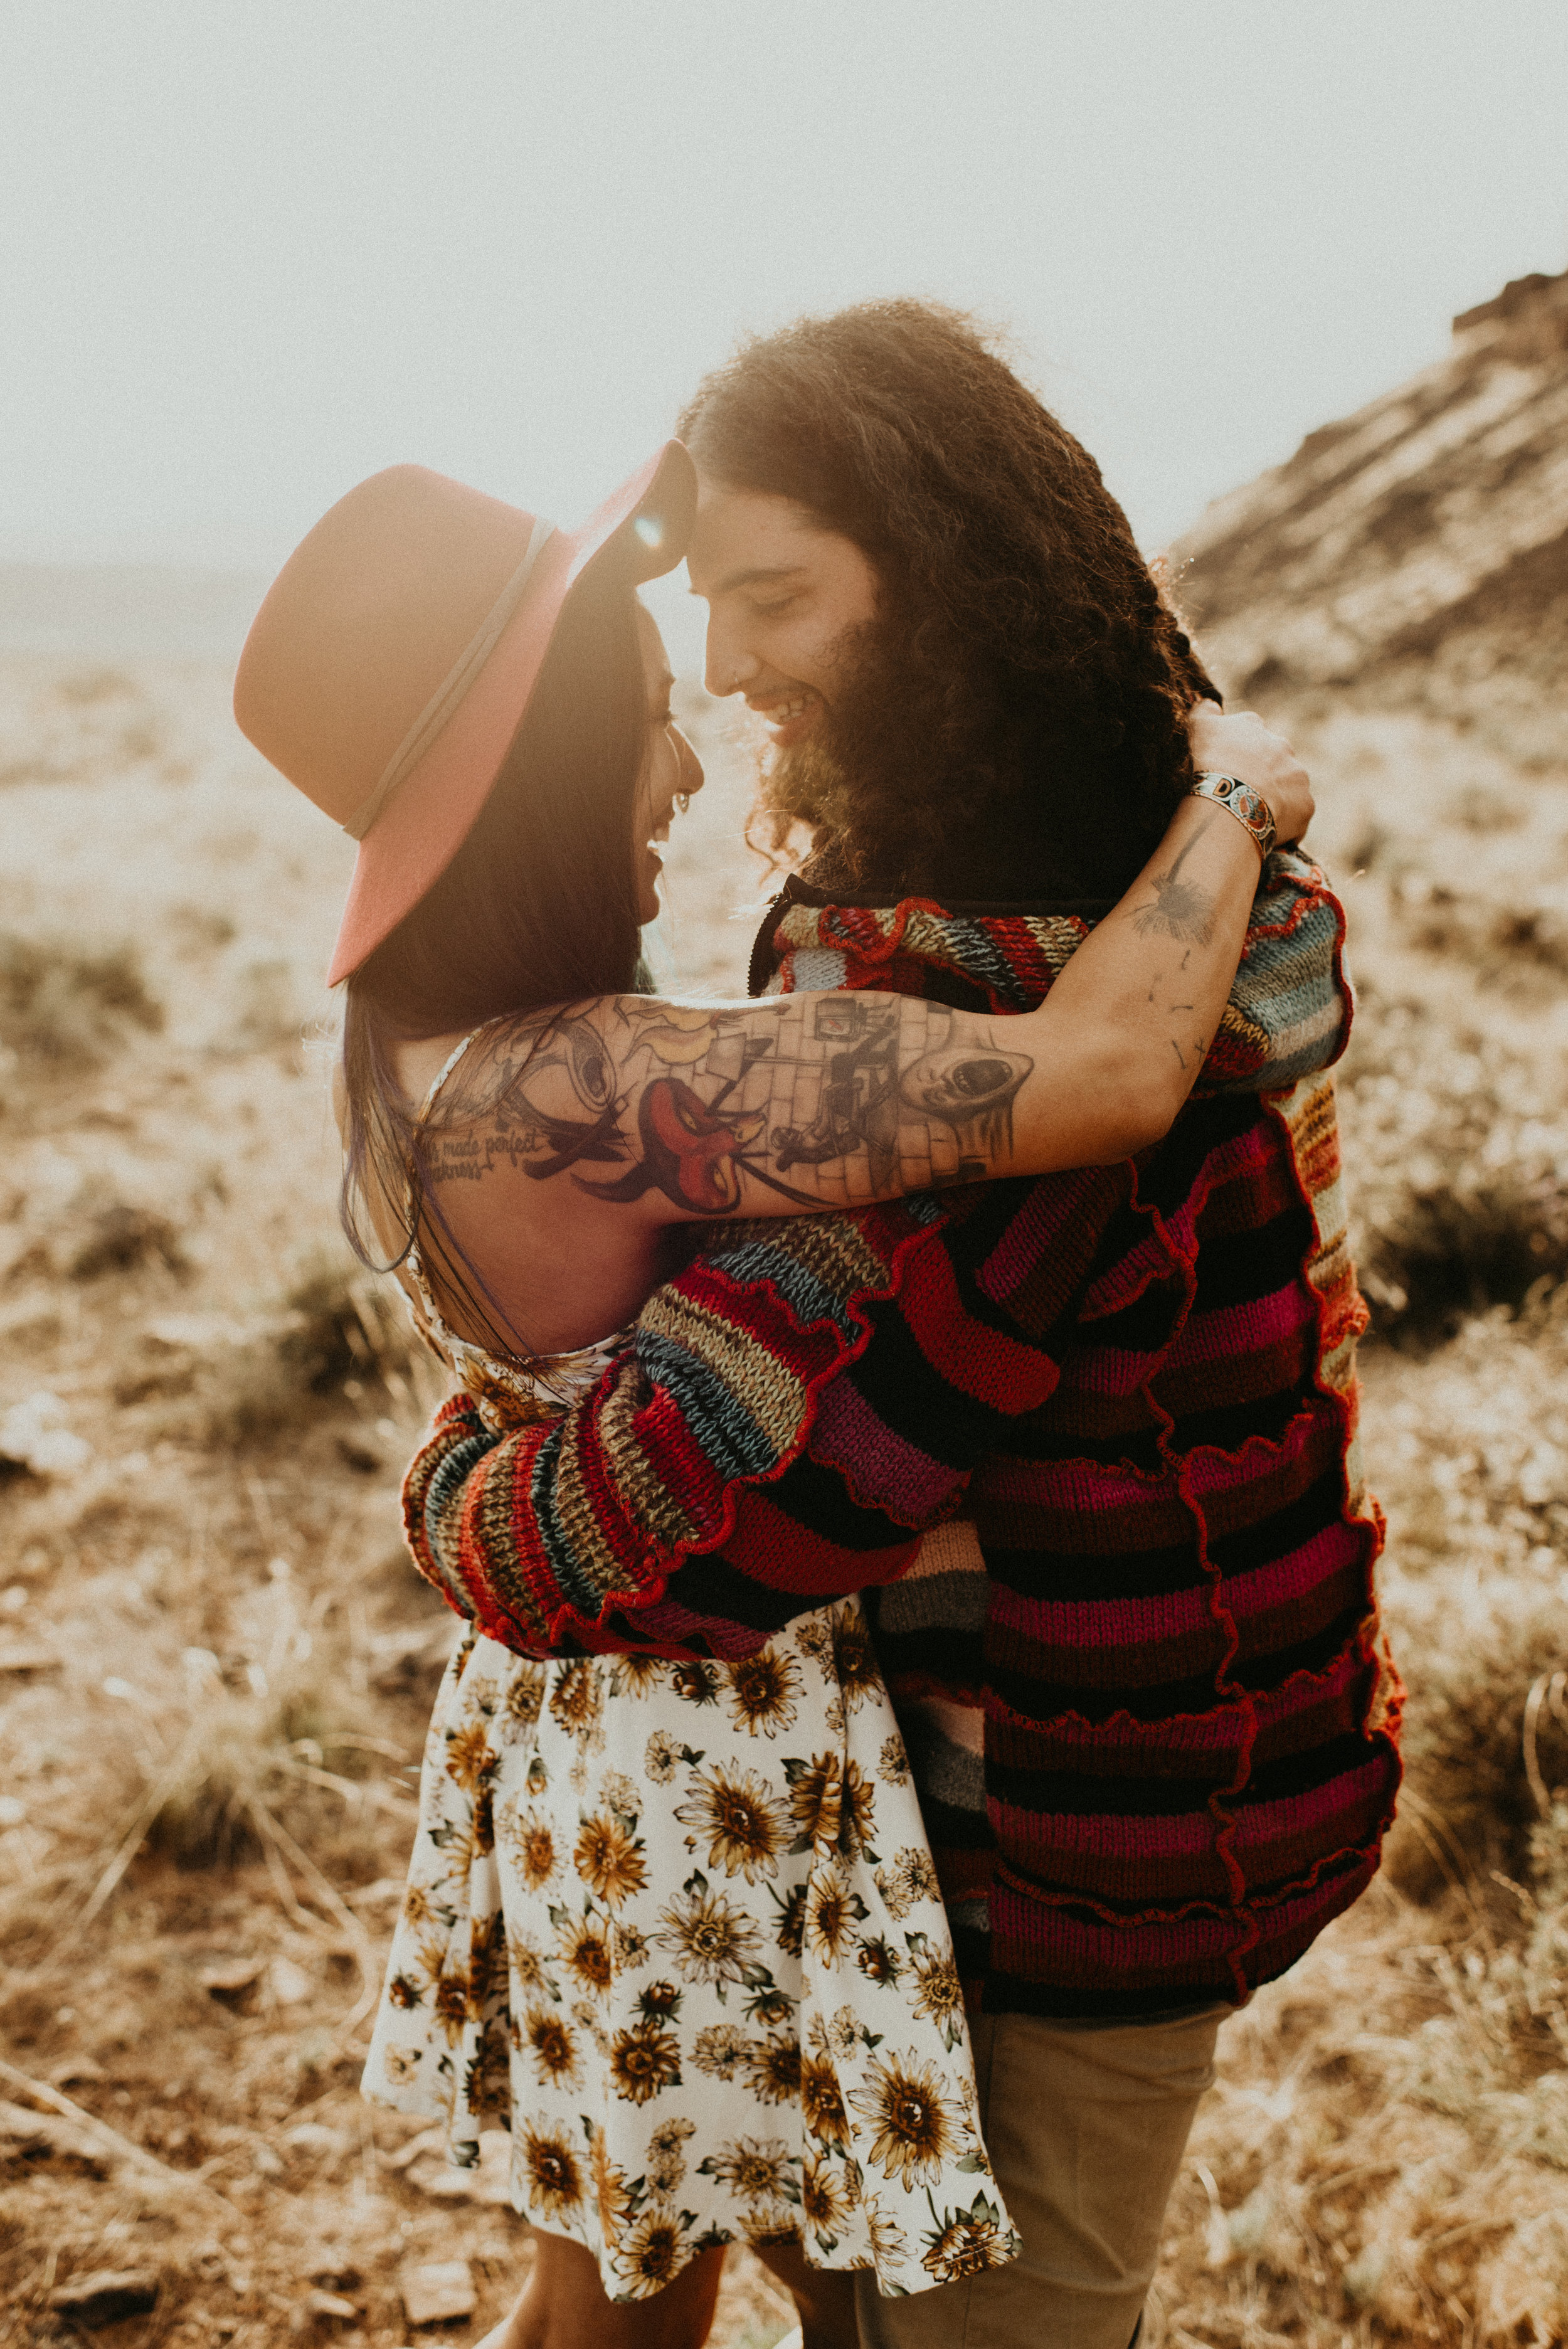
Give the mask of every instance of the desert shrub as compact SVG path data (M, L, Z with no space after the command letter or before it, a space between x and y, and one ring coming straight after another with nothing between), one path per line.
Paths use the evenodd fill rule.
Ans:
M1396 878L1395 900L1405 941L1418 950L1449 959L1459 958L1475 967L1480 984L1515 989L1561 979L1568 970L1568 926L1557 907L1526 901L1501 904L1413 875Z
M1159 2291L1171 2341L1211 2342L1233 2349L1297 2340L1464 2343L1497 2349L1563 2341L1568 2316L1568 2028L1562 1991L1568 1962L1568 1795L1535 1822L1510 1879L1471 1873L1418 1913L1385 1880L1281 1980L1266 1986L1222 2033L1219 2087L1202 2107L1176 2196ZM1472 1628L1449 1617L1456 1644Z
M1340 1085L1357 1265L1377 1330L1403 1343L1429 1345L1451 1335L1462 1319L1498 1302L1518 1307L1539 1283L1568 1278L1568 1118L1558 1104L1543 1102L1536 1067L1489 1039L1450 1030L1417 1002L1382 998L1365 988Z
M385 1287L352 1260L334 1257L314 1265L297 1278L284 1298L285 1309L295 1320L279 1342L280 1361L311 1392L321 1393L353 1377L387 1379L388 1373L402 1375L413 1351L409 1325Z
M1568 1978L1568 1792L1553 1802L1547 1816L1532 1832L1532 1868L1541 1916L1555 1920L1555 1932L1561 1943L1553 1970L1555 1979Z
M131 764L157 757L164 746L163 730L153 716L150 714L129 721L120 729L115 746L119 760Z
M66 1170L57 1167L36 1190L12 1194L13 1253L7 1277L14 1281L31 1277L57 1284L67 1280L89 1281L153 1267L184 1278L191 1270L186 1238L212 1197L222 1195L217 1174L196 1164L150 1169L115 1150L98 1165L87 1164L76 1189L67 1193L54 1176Z
M343 1800L356 1805L361 1799L355 1747L338 1748L337 1737L356 1734L351 1723L358 1715L338 1690L295 1684L274 1695L236 1692L215 1681L194 1702L173 1759L158 1785L159 1799L146 1829L147 1844L187 1868L232 1865L264 1850L271 1822L301 1841L315 1841L334 1778L341 1783Z
M1414 1342L1431 1342L1451 1333L1460 1318L1495 1303L1520 1304L1539 1279L1568 1277L1568 1200L1555 1183L1524 1168L1505 1168L1492 1177L1470 1162L1450 1160L1432 1175L1422 1173L1363 1189L1359 1224L1358 1268L1377 1330Z
M184 903L170 907L165 916L164 932L177 954L203 957L233 940L239 930L233 916L225 911L202 905Z
M278 1300L276 1309L256 1319L256 1336L247 1344L227 1347L205 1364L198 1385L209 1439L243 1443L267 1440L319 1412L321 1398L345 1391L357 1403L379 1389L385 1400L399 1406L407 1401L414 1344L411 1330L395 1298L351 1258L333 1253L306 1263Z
M1431 1357L1388 1354L1376 1361L1376 1485L1391 1515L1391 1557L1405 1574L1449 1566L1496 1597L1522 1576L1526 1586L1568 1552L1568 1443L1562 1422L1561 1399L1568 1374L1568 1284L1540 1288L1517 1311L1501 1306L1464 1323L1450 1342Z
M149 986L139 954L129 943L87 951L67 941L0 933L0 1041L23 1059L68 1071L97 1066L123 1045L129 1030L158 1030L163 1024L163 1006Z
M1518 795L1507 793L1496 787L1471 781L1452 793L1443 812L1447 823L1483 836L1518 830L1527 819Z
M1297 2342L1473 2344L1479 2349L1560 2342L1568 2314L1563 2054L1545 2009L1532 2010L1520 1941L1456 1897L1440 1917L1418 1919L1386 1890L1346 1926L1334 1928L1283 1981L1267 1986L1222 2033L1219 2087L1202 2103L1175 2198L1159 2292L1169 2340L1241 2349Z
M204 1699L199 1715L189 1723L145 1833L148 1846L186 1867L228 1865L254 1857L263 1847L256 1805L271 1813L284 1785L289 1751L265 1708L219 1687Z
M1568 1714L1531 1703L1532 1691L1546 1684L1568 1658L1561 1588L1556 1575L1511 1578L1498 1588L1482 1588L1452 1570L1399 1585L1395 1604L1397 1647L1409 1691L1403 1738L1415 1829L1401 1836L1393 1859L1404 1889L1424 1897L1453 1872L1485 1880L1494 1868L1512 1874L1526 1861L1539 1813L1538 1787L1568 1788Z
M339 1636L323 1630L281 1561L265 1582L235 1606L224 1658L199 1647L184 1651L182 1698L160 1707L160 1755L142 1760L147 1843L185 1868L221 1866L254 1856L277 1830L308 1844L363 1812L369 1718Z
M132 680L121 672L107 667L97 667L69 673L58 680L55 690L61 700L72 706L88 706L112 698L135 696L138 689Z
M139 1204L111 1197L95 1208L88 1218L87 1232L68 1260L69 1274L77 1279L92 1279L107 1273L129 1271L148 1264L160 1264L177 1274L188 1268L177 1226L166 1216Z
M269 1050L284 1043L299 1045L304 1023L297 994L294 966L284 957L256 958L241 968L235 979L235 1013L231 1039L237 1049L247 1050Z

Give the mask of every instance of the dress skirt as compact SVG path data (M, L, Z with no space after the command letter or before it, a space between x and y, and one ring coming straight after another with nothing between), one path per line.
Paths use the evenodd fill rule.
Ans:
M872 2270L882 2294L906 2294L1009 2261L1018 2246L980 2138L972 2059L952 1949L908 1764L856 1600L807 1614L742 1663L608 1658L539 1663L470 1634L448 1667L426 1747L416 1846L363 2085L376 2101L444 2123L450 2161L476 2165L484 2127L511 2131L511 2199L534 2226L583 2242L614 2301L653 2296L699 2251L728 2242L799 2242L814 2266Z

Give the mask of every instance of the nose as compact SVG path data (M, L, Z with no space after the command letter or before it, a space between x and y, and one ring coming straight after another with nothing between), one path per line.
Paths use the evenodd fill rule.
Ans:
M722 698L742 690L760 674L761 664L756 655L747 650L733 622L727 622L718 612L710 611L706 641L705 685L709 693Z
M679 769L678 794L688 797L702 790L706 781L705 771L690 741L678 727L673 730L676 745Z

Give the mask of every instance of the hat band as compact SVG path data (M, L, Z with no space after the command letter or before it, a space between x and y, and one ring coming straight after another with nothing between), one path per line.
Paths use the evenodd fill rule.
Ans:
M344 831L356 841L363 839L379 817L389 799L419 762L467 693L518 607L539 555L555 531L555 525L540 518L534 522L525 554L480 626L406 734L369 795L343 824Z

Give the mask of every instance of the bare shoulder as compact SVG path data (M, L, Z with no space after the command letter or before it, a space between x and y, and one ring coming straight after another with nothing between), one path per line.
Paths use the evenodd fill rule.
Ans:
M444 1085L424 1131L428 1179L436 1183L469 1181L504 1170L539 1184L570 1174L574 1189L599 1194L609 1169L624 1168L638 1155L636 1111L652 1078L703 1069L725 1031L758 1012L756 1005L694 1007L636 996L586 999L508 1018L488 1026ZM633 1196L622 1189L617 1204Z

